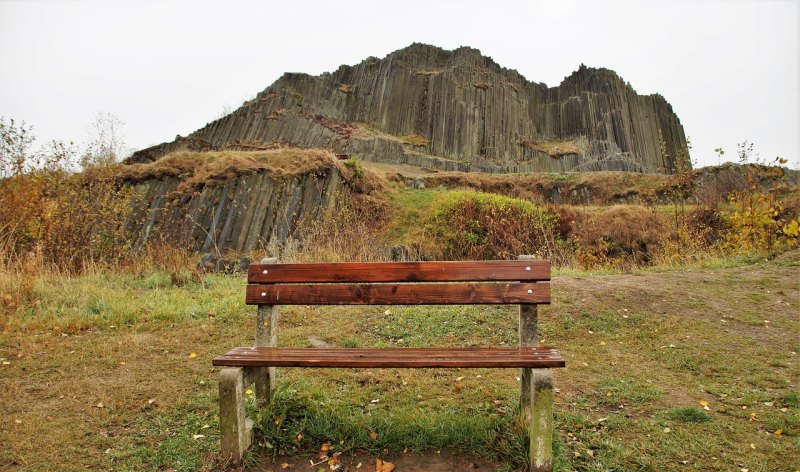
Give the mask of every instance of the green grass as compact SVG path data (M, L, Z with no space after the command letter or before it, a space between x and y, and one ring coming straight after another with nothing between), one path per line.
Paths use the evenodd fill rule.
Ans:
M431 189L417 189L405 188L394 196L390 202L393 215L387 234L390 240L397 243L404 243L408 240L420 240L423 229L419 223L425 220L433 202L448 191L443 187Z
M711 421L711 415L697 407L678 407L669 411L668 416L670 419L687 423L702 423Z

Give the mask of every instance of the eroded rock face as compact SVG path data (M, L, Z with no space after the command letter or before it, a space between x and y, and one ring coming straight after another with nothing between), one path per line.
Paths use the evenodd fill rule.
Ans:
M684 131L672 108L661 95L639 95L613 71L582 66L555 88L529 81L515 71L503 68L477 50L464 47L451 51L416 43L381 59L369 58L354 66L341 66L337 71L319 76L288 73L232 113L186 136L135 153L128 162L149 162L175 150L264 149L283 146L329 149L337 153L352 154L366 161L409 164L441 170L497 172L548 172L613 170L643 172L671 172L677 151L686 147ZM663 159L659 147L659 131L663 137L669 159Z
M133 192L132 211L125 228L133 237L135 252L150 243L161 242L199 252L217 255L230 252L245 253L269 248L271 244L283 244L304 221L325 221L330 219L341 203L350 193L347 183L336 166L332 166L295 175L277 175L267 170L249 173L227 181L202 186L198 189L185 188L180 177L149 178L140 182L131 182Z

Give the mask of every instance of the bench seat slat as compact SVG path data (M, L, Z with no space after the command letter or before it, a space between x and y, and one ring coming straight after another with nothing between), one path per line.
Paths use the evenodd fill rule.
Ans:
M248 269L248 283L325 283L346 282L381 283L404 282L525 281L550 281L550 261L447 261L445 262L384 262L362 263L330 263L250 265Z
M565 367L565 361L558 351L549 347L529 348L403 348L379 349L313 348L238 347L221 356L213 359L213 365L222 366L329 367L354 367L371 368L466 367L505 368L519 367L542 368Z
M468 283L446 284L335 284L309 285L248 285L246 291L246 303L253 305L411 305L426 304L431 305L502 304L545 304L550 302L550 284L546 283L501 283L479 284Z

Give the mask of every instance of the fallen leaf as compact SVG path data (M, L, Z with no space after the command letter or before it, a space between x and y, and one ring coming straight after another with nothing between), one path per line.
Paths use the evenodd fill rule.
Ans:
M195 440L204 438L207 436L200 434L195 434L191 437Z
M456 382L459 382L465 378L463 376L459 376L461 377L456 378Z
M100 402L95 406L98 408L104 408L104 404L101 402Z
M454 389L455 393L460 393L462 389L463 385L461 383L457 383L454 385Z
M586 449L586 454L590 456L590 457L594 457L594 451L590 449L588 449L587 451Z
M665 427L663 430L664 433L670 433L671 431L672 430L668 427Z
M289 464L287 463L283 463L279 466L283 469L287 469L289 466Z
M6 366L11 364L11 362L9 361L4 361L3 360L2 365Z
M253 390L249 388L245 390L244 394L248 396L253 394Z
M302 441L303 439L303 435L300 433L299 432L296 436L296 440L298 441Z
M701 400L700 402L699 400L699 404L704 407L709 405L709 402L705 400Z
M356 465L356 469L357 469L361 468L363 464L360 462Z
M191 352L188 356L189 359L194 358L198 355L194 352Z
M380 459L376 459L376 472L391 472L394 470L395 466L393 463L381 461Z
M320 450L323 452L330 450L330 443L326 443L328 442L321 444Z
M773 432L774 435L778 435L778 436L782 435L782 429L778 429Z
M371 431L370 434L370 438L373 440L377 440L378 435L377 432L373 431Z
M605 341L601 341L599 344L601 345L599 346L605 346L606 344L606 342Z
M756 448L754 444L752 443L749 444L750 448L755 450Z

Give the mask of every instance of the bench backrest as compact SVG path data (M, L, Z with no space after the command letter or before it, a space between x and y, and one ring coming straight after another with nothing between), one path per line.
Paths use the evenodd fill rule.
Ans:
M254 264L249 266L246 303L252 305L396 305L535 304L550 304L550 261L524 261L401 262L278 264Z

